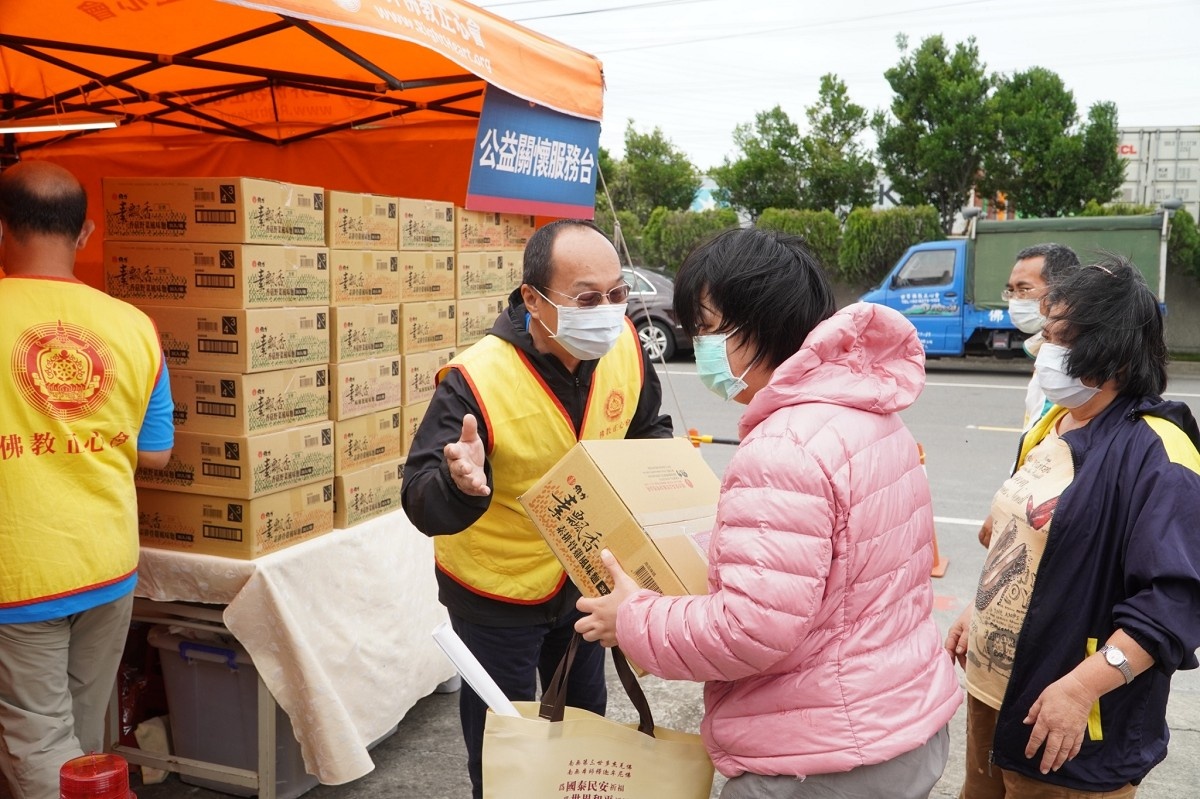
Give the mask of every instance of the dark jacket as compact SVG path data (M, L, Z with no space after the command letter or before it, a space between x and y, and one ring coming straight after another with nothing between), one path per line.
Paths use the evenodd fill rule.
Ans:
M449 370L439 384L412 443L405 463L401 503L412 524L428 536L458 533L473 524L487 510L492 496L478 497L464 495L453 482L445 463L443 447L460 439L464 414L475 414L486 450L490 433L472 390L458 370ZM527 328L527 315L519 291L512 292L507 309L497 319L489 334L503 339L524 352L569 415L578 436L597 361L582 361L573 375L555 356L537 352ZM569 579L555 596L545 602L531 605L508 603L474 594L438 570L439 599L450 611L474 623L496 626L521 626L552 623L573 611L579 593ZM670 416L660 414L661 390L658 375L642 353L645 379L627 438L670 438L673 430ZM489 488L493 483L490 462L485 465Z
M1200 644L1200 473L1200 431L1187 406L1155 397L1120 397L1087 425L1062 435L1071 452L1076 474L1056 507L1024 625L1020 631L1011 678L999 713L992 756L997 765L1043 781L1079 790L1110 791L1141 779L1165 757L1169 735L1165 714L1172 673L1198 666L1195 650ZM1076 667L1087 655L1088 638L1101 646L1119 627L1154 657L1154 666L1127 684L1099 698L1102 741L1086 736L1079 755L1045 776L1038 771L1042 752L1027 760L1024 753L1032 728L1022 721L1044 688ZM1159 431L1149 420L1167 420L1174 427L1158 424Z

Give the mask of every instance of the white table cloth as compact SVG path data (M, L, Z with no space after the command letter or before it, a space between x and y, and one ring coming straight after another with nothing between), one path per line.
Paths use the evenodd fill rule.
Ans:
M291 719L307 770L325 784L341 784L365 775L375 767L365 747L391 729L417 701L456 672L431 637L432 630L448 616L437 600L432 542L416 530L400 510L344 530L339 530L252 561L147 548L141 549L136 595L159 601L194 601L225 605L223 623L250 655L266 687Z

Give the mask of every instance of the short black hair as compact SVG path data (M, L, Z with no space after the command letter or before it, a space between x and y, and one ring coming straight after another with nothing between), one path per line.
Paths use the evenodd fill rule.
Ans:
M1016 257L1016 262L1041 256L1044 260L1041 275L1043 282L1049 284L1062 277L1081 264L1078 255L1069 247L1052 242L1034 245L1021 250Z
M831 285L821 265L800 236L750 227L727 230L696 247L685 259L676 277L674 296L674 308L679 322L689 336L695 336L702 323L702 298L723 318L719 332L729 333L736 328L747 332L753 349L752 364L764 363L773 370L798 351L813 328L836 312L836 303Z
M1115 378L1119 394L1130 396L1159 396L1166 389L1168 352L1165 342L1163 316L1157 299L1134 264L1122 256L1104 253L1099 261L1079 268L1052 285L1044 300L1050 312L1049 321L1060 323L1058 337L1070 350L1066 368L1068 374L1099 385Z
M60 236L72 240L79 236L86 220L87 208L87 197L83 187L74 181L64 188L58 185L47 189L28 179L22 171L10 174L0 173L0 221L3 225L4 231L19 239L34 235Z
M523 282L539 290L547 289L553 272L552 253L554 242L562 231L569 228L582 228L596 231L607 239L607 235L591 221L579 219L558 219L536 230L526 244L523 257Z

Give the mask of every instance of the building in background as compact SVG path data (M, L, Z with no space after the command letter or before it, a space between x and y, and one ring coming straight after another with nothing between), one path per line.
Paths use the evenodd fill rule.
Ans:
M1120 189L1119 201L1158 207L1165 199L1178 198L1193 217L1200 220L1200 125L1183 127L1119 128L1118 154L1125 160L1125 180Z

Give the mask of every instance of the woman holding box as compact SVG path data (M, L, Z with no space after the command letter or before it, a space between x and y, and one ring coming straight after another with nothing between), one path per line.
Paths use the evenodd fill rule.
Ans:
M931 500L916 443L897 414L916 400L924 384L924 356L914 328L900 314L878 305L856 304L835 313L833 294L821 267L799 238L750 228L727 231L689 254L676 279L675 309L681 324L695 339L697 369L703 384L723 398L748 405L740 423L741 442L725 473L709 553L709 594L669 598L639 588L606 552L616 589L608 596L577 602L586 616L575 627L586 639L619 646L643 668L666 679L705 680L705 715L701 731L717 769L730 778L721 799L827 796L926 797L942 773L948 754L948 723L961 701L961 691L931 615L933 540Z

